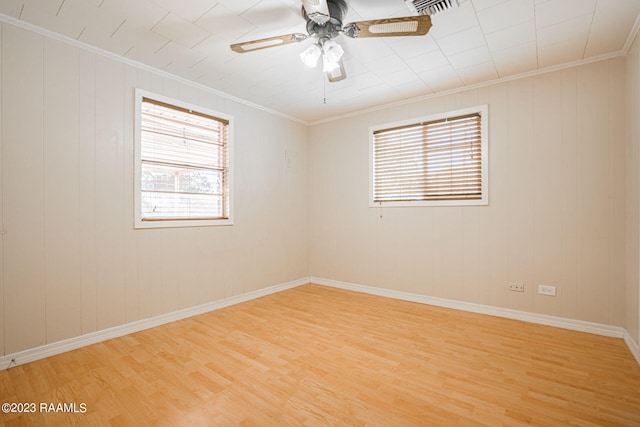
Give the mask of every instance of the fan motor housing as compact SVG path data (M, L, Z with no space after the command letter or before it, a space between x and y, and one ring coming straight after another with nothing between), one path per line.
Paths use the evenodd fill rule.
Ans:
M348 8L345 0L327 0L327 4L330 15L329 19L326 23L320 24L312 20L308 15L303 5L302 10L302 15L307 22L307 32L311 35L319 39L331 39L337 37L342 30L343 17Z

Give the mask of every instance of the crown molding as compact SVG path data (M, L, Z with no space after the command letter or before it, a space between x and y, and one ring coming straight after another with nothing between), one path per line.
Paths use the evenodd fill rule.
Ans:
M633 26L628 36L624 46L622 50L625 56L628 54L640 30L640 14L639 14L635 21Z

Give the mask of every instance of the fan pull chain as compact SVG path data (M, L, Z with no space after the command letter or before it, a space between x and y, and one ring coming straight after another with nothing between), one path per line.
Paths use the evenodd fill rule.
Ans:
M323 104L327 104L326 87L326 80L323 75Z

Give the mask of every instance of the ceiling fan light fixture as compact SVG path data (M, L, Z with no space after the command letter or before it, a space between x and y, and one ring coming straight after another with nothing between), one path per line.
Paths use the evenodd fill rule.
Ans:
M343 57L344 51L340 44L332 40L327 40L323 45L324 56L328 61L333 62L338 62Z
M313 69L317 64L318 60L322 54L322 50L318 44L313 44L308 48L300 54L300 58L305 65Z
M331 74L341 67L338 61L333 61L329 59L328 59L327 55L323 55L323 72Z

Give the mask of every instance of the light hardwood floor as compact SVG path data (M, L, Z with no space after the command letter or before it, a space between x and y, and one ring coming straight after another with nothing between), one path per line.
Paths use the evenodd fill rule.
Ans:
M373 296L309 284L290 290L0 372L0 394L2 402L86 403L86 414L0 414L0 425L193 426L321 426L334 425L357 426L502 426L533 425L556 426L640 426L640 369L622 340Z

